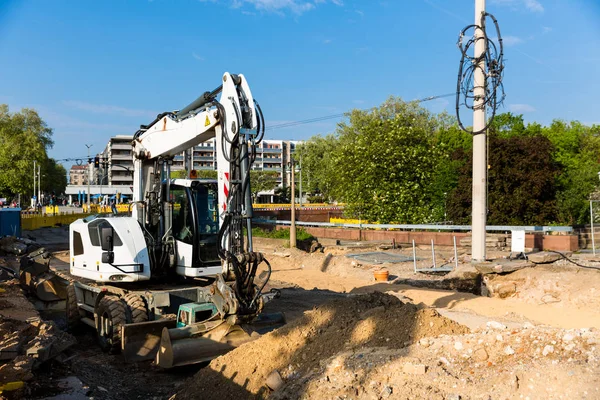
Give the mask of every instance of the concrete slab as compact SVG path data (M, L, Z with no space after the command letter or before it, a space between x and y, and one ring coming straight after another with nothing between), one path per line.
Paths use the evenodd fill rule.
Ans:
M499 259L497 260L489 261L477 263L473 263L473 265L479 272L483 274L498 273L506 273L513 272L525 268L529 268L535 266L535 264L529 261L525 260L519 260Z

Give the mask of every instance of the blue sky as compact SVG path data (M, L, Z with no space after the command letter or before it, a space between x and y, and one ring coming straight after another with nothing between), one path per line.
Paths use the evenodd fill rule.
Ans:
M134 133L139 125L150 122L158 112L182 108L203 92L217 87L223 72L245 73L270 125L341 113L351 109L375 107L392 94L410 100L454 92L460 54L456 47L457 33L474 19L474 0L296 0L106 1L0 1L0 103L7 103L14 112L22 107L35 107L54 130L55 145L49 154L57 159L86 156L86 144L93 144L92 152L100 152L111 135ZM487 9L498 18L505 43L505 106L502 110L524 114L526 120L548 123L555 118L600 124L599 98L600 82L600 2L596 0L487 0ZM334 131L336 119L266 132L269 139L300 139ZM452 97L424 103L431 111L454 110Z

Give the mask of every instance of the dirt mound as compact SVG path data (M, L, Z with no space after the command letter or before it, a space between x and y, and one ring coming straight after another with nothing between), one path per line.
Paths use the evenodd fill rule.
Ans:
M420 309L412 304L406 304L391 295L376 292L365 295L348 297L327 303L309 312L292 323L253 342L248 343L229 353L212 361L209 366L198 373L177 395L176 399L209 398L230 399L265 398L269 393L264 381L273 371L277 371L284 380L295 379L325 368L323 361L341 352L355 352L366 347L401 349L423 338L447 334L465 334L468 329L440 315L433 309Z

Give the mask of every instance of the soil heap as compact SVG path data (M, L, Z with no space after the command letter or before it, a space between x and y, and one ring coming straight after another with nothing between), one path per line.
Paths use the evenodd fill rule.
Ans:
M307 312L304 316L276 331L266 334L256 341L245 344L225 355L214 360L183 386L175 399L228 399L265 398L269 396L270 390L265 383L270 374L279 375L285 383L306 382L310 376L318 375L326 369L328 359L340 353L360 353L366 348L401 349L426 337L433 337L443 334L461 334L469 332L468 328L442 316L432 309L422 309L410 303L404 303L393 295L376 292L365 295L352 296L332 301ZM299 397L301 393L297 393L291 397Z

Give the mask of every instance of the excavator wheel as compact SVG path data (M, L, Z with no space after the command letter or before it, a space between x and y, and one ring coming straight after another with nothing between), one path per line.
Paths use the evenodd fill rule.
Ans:
M126 320L126 307L125 302L115 296L105 296L99 302L97 310L97 333L100 346L104 351L113 354L118 353L121 348L121 328Z
M145 302L142 297L136 294L130 293L122 298L126 305L125 316L126 323L134 323L145 322L149 320L147 307Z
M78 308L75 287L72 283L67 286L66 307L66 315L67 329L71 332L75 332L81 325L81 315Z

